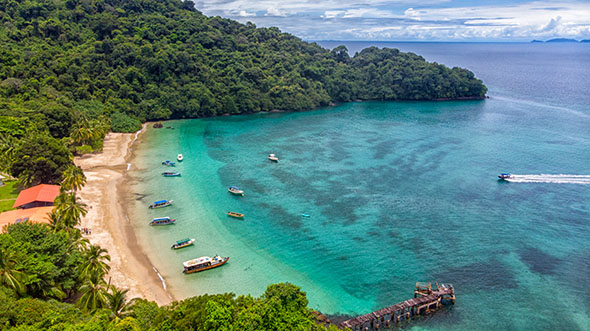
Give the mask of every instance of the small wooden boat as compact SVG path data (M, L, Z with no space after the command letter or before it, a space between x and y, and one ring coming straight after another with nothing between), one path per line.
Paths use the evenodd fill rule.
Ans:
M171 219L170 217L161 217L159 218L154 218L151 222L150 220L150 225L155 226L162 225L166 225L173 224L175 221L175 219Z
M170 247L173 249L179 249L190 246L191 245L195 242L195 239L193 238L188 238L181 240L177 241Z
M167 161L163 161L162 164L163 165L171 167L174 167L175 166L175 162L171 162L170 160L165 160Z
M275 154L269 154L268 159L274 162L278 162L279 161L278 156L277 158Z
M244 192L238 187L234 186L230 186L228 189L229 192L235 195L239 195L244 196Z
M149 207L150 209L159 208L160 208L172 205L173 201L174 200L162 200L152 203Z
M244 218L244 214L235 212L230 212L232 211L228 212L227 211L227 215L231 217L236 218L242 219Z
M181 176L181 173L179 172L164 172L163 171L162 176L167 177L176 177Z
M200 257L192 260L186 261L182 264L184 268L183 273L188 274L192 273L206 270L218 267L223 265L229 261L229 257L221 257L216 255L212 258L207 256Z
M182 154L178 154L177 156L177 160L178 162L182 162L183 160L183 156Z

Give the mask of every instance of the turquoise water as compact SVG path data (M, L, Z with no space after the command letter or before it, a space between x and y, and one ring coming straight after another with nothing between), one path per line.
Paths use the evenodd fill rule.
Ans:
M448 45L445 59L435 60L460 65L473 51L487 57L486 64L470 68L489 85L491 100L462 102L359 102L305 113L278 113L166 122L175 129L150 130L143 136L132 170L132 192L136 206L132 216L140 241L172 293L181 298L198 294L228 292L259 296L270 282L290 281L306 290L311 306L329 314L361 314L410 298L416 281L435 281L455 284L458 304L412 323L407 327L442 330L504 329L590 329L590 204L590 143L590 109L586 101L590 61L584 48L571 50L570 61L577 61L578 72L569 79L581 97L571 97L569 84L561 95L560 80L546 81L564 56L554 60L548 69L540 58L537 66L520 60L528 45L509 51L482 46L456 45ZM216 254L232 257L228 265L202 273L183 276L181 263L191 258ZM554 174L584 175L588 177L541 177L526 183L496 181L496 174L507 171L524 175ZM176 168L183 173L181 178L162 178L160 162L174 157L182 152L186 160ZM175 225L155 228L147 226L150 217L169 216L178 219ZM197 239L196 246L174 252L168 248L176 240L189 236ZM174 206L148 212L147 204L163 198L176 200ZM244 197L231 196L226 190L229 185L239 185L246 193ZM246 214L244 221L228 218L225 214L229 210ZM272 164L266 158L269 153L276 153L281 162ZM543 58L549 61L556 49L549 48ZM528 76L527 87L519 83ZM489 72L502 69L504 75Z

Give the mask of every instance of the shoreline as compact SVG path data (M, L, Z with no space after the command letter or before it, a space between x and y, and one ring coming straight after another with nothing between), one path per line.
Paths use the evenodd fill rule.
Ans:
M130 167L129 161L134 158L132 148L144 132L150 123L146 121L139 132L131 133L109 133L105 138L102 152L78 157L73 162L82 168L87 178L87 183L78 194L83 203L88 205L88 214L82 218L80 228L90 228L92 232L88 235L82 235L94 245L98 245L107 250L111 258L111 269L106 280L117 287L129 290L128 299L137 297L155 302L159 305L165 305L175 300L172 294L166 290L164 280L158 272L142 249L138 242L124 206L128 204L129 197L127 189L129 179L127 173Z

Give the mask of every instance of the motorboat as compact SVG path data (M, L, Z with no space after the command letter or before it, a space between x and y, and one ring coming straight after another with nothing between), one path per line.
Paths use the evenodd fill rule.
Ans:
M228 189L229 192L235 195L239 195L244 196L244 191L239 188L240 187L234 186L230 186Z
M278 162L279 161L278 156L277 158L275 154L269 154L268 159L274 162Z
M177 177L181 176L181 173L179 172L164 172L163 171L162 176L167 177Z
M184 238L186 239L179 240L174 243L171 247L173 249L179 249L190 246L191 245L195 242L195 239L193 238Z
M498 175L498 178L502 180L512 179L515 177L509 173L502 173Z
M165 160L167 161L163 161L162 164L163 165L171 167L174 167L175 166L175 162L171 162L170 160Z
M159 218L154 218L151 222L150 220L150 225L155 226L162 225L166 225L173 224L175 221L175 219L171 219L170 217L161 217Z
M218 267L223 265L229 261L229 257L222 257L215 255L217 256L211 257L205 256L186 261L182 264L184 268L183 273L188 274L202 271Z
M182 162L183 160L183 155L179 153L177 156L177 160L178 162Z
M150 209L160 208L172 205L173 201L174 200L159 200L161 201L156 201L149 206Z

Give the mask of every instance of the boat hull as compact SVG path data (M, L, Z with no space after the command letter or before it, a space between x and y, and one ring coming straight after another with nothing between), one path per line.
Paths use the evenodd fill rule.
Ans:
M244 214L232 212L228 212L227 214L228 216L233 218L242 219L244 218Z
M230 257L226 257L224 261L220 263L197 269L194 269L189 271L185 270L187 269L183 270L183 273L188 274L199 272L215 268L219 267L225 264L229 261Z
M171 220L173 221L163 222L150 222L150 225L153 226L159 226L170 225L175 223L175 220Z

